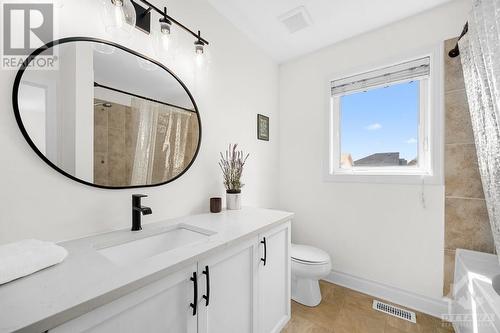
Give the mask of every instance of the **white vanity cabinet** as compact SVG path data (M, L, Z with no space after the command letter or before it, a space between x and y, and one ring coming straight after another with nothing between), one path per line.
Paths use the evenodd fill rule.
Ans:
M259 288L259 304L258 308L259 318L259 332L265 333L274 332L279 332L286 324L290 318L290 305L291 293L290 289L291 273L290 248L290 224L288 223L268 232L260 236L260 240L263 246L260 248L266 252L262 258L266 259L265 266L262 260L259 266L258 278Z
M290 317L290 222L286 222L262 234L242 241L236 241L225 249L220 250L190 266L64 324L50 331L56 333L96 332L101 333L115 332L126 333L130 332L153 333L159 332L178 333L279 333ZM196 314L192 306L196 292L197 299ZM192 281L195 273L196 284Z
M290 318L290 223L288 222L265 233L261 234L256 238L231 248L209 259L198 264L198 271L204 296L207 296L207 286L210 286L209 301L202 297L199 304L199 312L198 323L199 333L263 333L280 332Z
M256 327L257 326L255 313L258 296L256 292L258 261L258 240L256 236L250 240L230 248L204 261L198 262L198 269L202 294L199 304L198 327L200 333L216 333L229 332L248 333L257 332Z
M197 317L193 315L192 309L189 304L193 301L194 293L194 283L191 278L196 270L196 264L168 276L90 312L49 331L51 333L74 333L81 332L104 333L172 332L181 333L197 333Z

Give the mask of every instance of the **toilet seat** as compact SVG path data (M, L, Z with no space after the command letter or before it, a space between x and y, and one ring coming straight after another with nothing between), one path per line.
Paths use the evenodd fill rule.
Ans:
M291 257L292 261L306 265L318 265L327 264L330 262L330 258L328 254L324 251L320 249L314 247L303 245L291 244Z

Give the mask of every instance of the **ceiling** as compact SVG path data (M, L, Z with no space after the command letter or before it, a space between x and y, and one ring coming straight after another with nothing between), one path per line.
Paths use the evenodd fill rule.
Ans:
M247 35L277 61L281 63L343 40L383 26L414 15L453 0L252 0L208 0L221 14ZM304 13L303 17L295 16L288 21L289 29L282 21L283 17L292 16L300 11ZM299 29L304 22L311 23L307 28ZM301 29L295 32L290 31Z
M99 44L94 44L93 60L94 72L94 79L97 83L117 89L156 100L172 104L192 110L194 108L191 99L179 82L171 75L155 64L137 57L132 54L116 48L109 48L112 53L107 52L103 53L103 47Z

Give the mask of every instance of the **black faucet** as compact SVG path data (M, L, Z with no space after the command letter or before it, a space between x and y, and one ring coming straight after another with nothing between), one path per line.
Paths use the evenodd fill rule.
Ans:
M149 207L141 206L141 198L146 197L148 196L146 195L139 194L136 194L132 195L132 227L131 231L138 231L142 230L141 219L141 215L148 215L152 214L152 209Z

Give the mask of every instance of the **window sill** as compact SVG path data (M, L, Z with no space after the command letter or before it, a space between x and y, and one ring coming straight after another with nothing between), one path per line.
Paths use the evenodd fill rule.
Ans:
M405 172L393 173L376 172L346 171L343 171L325 175L324 180L326 182L353 183L362 183L385 184L421 184L423 183L427 185L442 185L442 181L437 176L426 173Z

